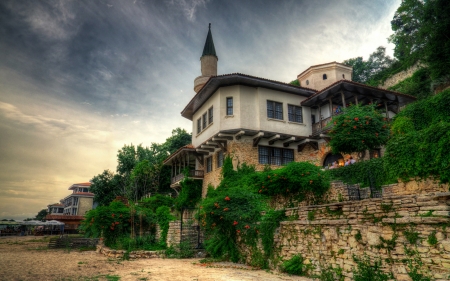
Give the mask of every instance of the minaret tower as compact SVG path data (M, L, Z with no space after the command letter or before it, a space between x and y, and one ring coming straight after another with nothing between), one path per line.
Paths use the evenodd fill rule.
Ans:
M204 47L202 55L200 59L201 63L201 76L195 78L194 83L194 91L197 93L209 79L212 76L217 76L217 64L218 58L216 54L211 31L211 23L209 23L209 29Z

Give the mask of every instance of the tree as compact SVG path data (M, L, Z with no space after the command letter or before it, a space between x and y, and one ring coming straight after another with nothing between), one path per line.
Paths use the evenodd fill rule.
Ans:
M167 152L171 154L172 153L173 153L181 147L191 143L192 139L192 135L189 133L187 133L185 129L177 128L173 130L172 131L172 136L166 139L166 142L164 143L164 147Z
M375 105L362 106L358 105L356 105L345 108L343 114L333 117L331 124L332 128L329 132L331 139L329 143L334 154L335 153L342 153L363 152L366 150L373 150L385 144L389 137L389 126L384 117L375 110Z
M48 214L47 209L41 209L43 210L39 211L35 218L35 220L37 220L41 221L45 219L45 218Z
M101 206L106 206L115 199L116 196L123 196L125 195L122 191L120 184L121 179L120 176L108 170L104 170L103 173L93 177L91 183L90 191L95 194L94 197L94 202L96 202Z
M379 77L384 71L388 69L393 65L394 61L390 56L386 55L386 48L380 45L369 57L367 61L364 61L362 57L353 58L343 61L344 64L348 65L353 67L352 79L353 81L365 84L373 84L370 80L377 80L375 84L378 84Z
M423 56L424 45L425 37L422 29L424 12L424 2L420 0L404 0L395 13L392 21L391 22L391 27L394 32L389 38L389 41L395 45L394 52L394 57L401 61L411 65Z
M295 86L301 86L299 81L300 80L296 79L288 83Z

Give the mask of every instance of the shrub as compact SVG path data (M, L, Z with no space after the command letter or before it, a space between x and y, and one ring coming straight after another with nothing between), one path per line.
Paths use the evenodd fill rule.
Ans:
M388 275L384 273L381 269L381 260L375 260L373 264L371 262L369 257L366 255L360 259L355 256L353 258L357 265L357 268L353 270L353 277L354 281L386 281L390 279Z
M303 275L306 273L306 269L304 264L303 263L304 259L303 258L299 253L298 255L294 255L291 259L284 261L281 266L282 271L293 275Z
M389 137L389 125L386 121L386 118L376 111L376 105L368 105L366 106L354 105L345 108L343 114L335 116L329 126L333 128L329 132L331 139L329 143L333 153L343 153L362 152L366 150L372 150L378 148L386 143Z

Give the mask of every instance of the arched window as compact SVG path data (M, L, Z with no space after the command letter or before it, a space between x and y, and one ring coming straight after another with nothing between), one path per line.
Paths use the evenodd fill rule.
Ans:
M323 80L326 80L327 79L327 75L325 74L323 74Z
M309 85L309 80L306 80L306 85Z

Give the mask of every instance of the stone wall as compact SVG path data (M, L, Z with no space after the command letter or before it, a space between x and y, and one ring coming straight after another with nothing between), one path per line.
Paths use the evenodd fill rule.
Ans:
M449 184L440 184L439 181L431 179L426 179L424 180L413 180L406 182L399 181L399 183L388 185L382 187L383 196L398 195L406 195L421 194L425 194L435 192L444 192L449 191Z
M361 258L365 254L373 260L381 259L384 272L392 272L396 280L411 280L408 275L409 268L404 262L411 261L424 275L441 280L447 280L450 275L450 229L445 226L449 225L450 197L450 192L412 195L388 196L381 199L369 199L358 201L348 201L323 205L307 206L288 209L286 213L292 220L282 222L279 230L275 237L276 248L283 259L288 259L296 254L300 254L306 259L305 263L314 265L311 274L318 273L324 268L329 266L342 268L346 280L352 280L352 270L357 266L352 256ZM413 233L419 238L411 243L407 240ZM436 238L435 245L428 243L430 237ZM420 261L423 265L418 265L416 261Z
M411 77L416 71L423 67L423 65L419 62L418 62L406 70L398 73L392 76L386 80L383 84L379 86L379 88L386 89L393 86L406 79L407 78Z
M123 250L117 250L111 249L107 247L102 244L98 244L96 252L104 255L111 258L118 258L122 259L127 251ZM156 258L163 257L163 255L162 251L146 251L140 250L142 251L132 251L130 252L128 257L131 259L144 258Z

